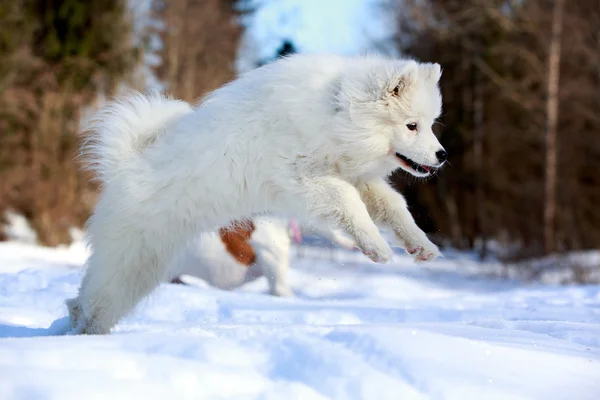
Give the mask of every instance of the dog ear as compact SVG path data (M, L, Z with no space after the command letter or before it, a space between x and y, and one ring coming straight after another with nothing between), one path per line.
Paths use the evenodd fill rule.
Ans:
M437 83L441 77L442 72L441 67L438 63L425 63L420 66L422 75L426 81L430 82Z
M418 73L418 65L415 61L411 60L411 61L406 62L399 75L397 78L388 89L389 93L397 96L405 91L416 82Z

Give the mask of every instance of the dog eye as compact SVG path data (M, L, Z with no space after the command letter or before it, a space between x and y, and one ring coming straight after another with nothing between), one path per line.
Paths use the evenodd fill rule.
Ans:
M399 96L400 87L398 86L396 86L393 91L393 95L395 96Z
M410 123L406 125L407 127L410 131L414 131L417 130L417 123Z

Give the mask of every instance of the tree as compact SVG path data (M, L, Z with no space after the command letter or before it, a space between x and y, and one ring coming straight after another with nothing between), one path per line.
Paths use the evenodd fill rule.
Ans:
M562 25L564 9L564 0L554 0L552 28L552 33L548 58L547 99L546 113L547 117L546 142L546 172L545 177L546 181L545 192L544 223L544 238L545 252L550 253L554 251L555 247L556 194L557 170L557 128L559 113L559 89Z
M52 245L70 242L69 228L83 224L94 202L94 186L88 183L88 176L80 172L79 164L75 162L79 139L78 134L83 109L92 104L100 93L110 94L113 89L126 78L136 60L136 50L130 40L130 28L125 0L108 0L101 2L91 2L80 0L50 0L46 1L16 1L0 2L0 112L0 216L9 208L28 217L43 244Z
M427 2L405 0L400 27L402 52L426 61L440 62L444 71L441 84L444 99L441 138L450 155L450 165L427 183L407 187L400 174L394 177L395 183L409 195L417 221L441 240L450 237L455 245L467 244L471 246L483 238L509 243L518 242L520 250L511 256L528 257L556 250L596 248L600 245L600 209L594 205L600 202L600 178L592 172L600 168L600 137L596 134L600 129L600 34L598 28L600 13L596 0L583 0L568 3L556 0L522 1L487 0L434 0ZM561 47L561 40L570 45Z
M166 90L175 96L188 101L195 101L204 94L217 88L234 77L234 64L241 28L236 20L232 0L170 0L168 1L155 1L155 9L158 18L166 23L159 33L163 43L162 62L156 69L158 77L166 84Z

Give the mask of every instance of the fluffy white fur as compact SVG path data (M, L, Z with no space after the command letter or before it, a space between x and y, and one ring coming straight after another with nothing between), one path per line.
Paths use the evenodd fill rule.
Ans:
M249 242L253 248L256 256L256 262L249 266L241 264L228 252L218 233L214 232L201 234L194 238L190 244L182 254L174 260L168 271L166 280L170 281L174 277L185 275L199 277L211 285L224 290L231 290L264 276L268 282L270 295L279 296L292 296L287 277L290 263L291 237L288 221L284 219L260 218L254 220L255 229L252 233ZM354 242L336 230L311 230L336 244L347 249L354 247Z
M103 183L103 190L88 224L89 241L92 249L78 297L68 302L74 333L105 334L162 280L168 263L194 233L214 231L230 222L267 212L298 217L307 221L327 221L347 232L372 260L386 263L392 256L392 250L377 228L376 223L388 224L395 231L401 244L419 260L430 260L439 255L438 249L415 224L403 197L389 186L385 178L399 166L415 176L429 175L412 168L400 155L431 169L442 165L436 154L443 149L430 128L440 112L439 65L387 59L375 56L353 58L324 55L295 55L249 72L210 94L196 107L158 95L145 96L136 94L108 104L95 115L89 129L92 133L83 150L84 156Z

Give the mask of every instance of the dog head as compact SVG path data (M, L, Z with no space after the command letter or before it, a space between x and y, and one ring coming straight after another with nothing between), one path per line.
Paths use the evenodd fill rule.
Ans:
M417 177L426 177L432 174L445 163L447 155L432 130L432 126L441 113L442 101L438 83L442 73L439 64L418 63L414 61L367 58L357 65L340 83L338 101L338 112L346 112L348 127L347 131L352 131L355 146L351 146L352 157L362 158L369 163L371 172L388 174L399 167Z

